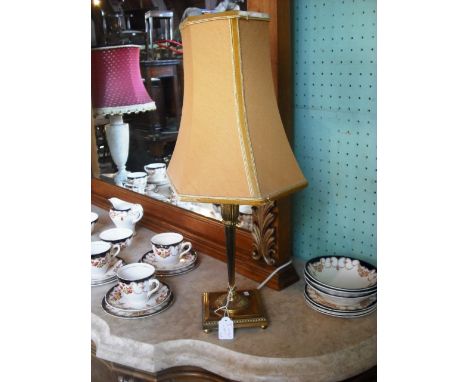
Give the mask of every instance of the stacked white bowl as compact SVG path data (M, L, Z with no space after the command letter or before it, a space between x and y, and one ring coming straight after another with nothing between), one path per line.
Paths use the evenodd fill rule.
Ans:
M377 304L377 268L361 260L354 259L349 257L341 257L323 256L311 259L306 263L304 271L304 276L306 284L304 294L306 303L313 309L321 313L335 317L350 318L355 318L367 315L375 311Z

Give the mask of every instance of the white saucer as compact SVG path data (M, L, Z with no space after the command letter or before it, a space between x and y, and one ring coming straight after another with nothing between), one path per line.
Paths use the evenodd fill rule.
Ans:
M133 312L141 312L152 311L156 309L168 299L171 295L171 291L167 285L161 282L158 290L153 294L143 306L134 306L130 303L122 300L122 297L120 291L120 285L117 285L111 288L106 294L104 298L106 303L116 311Z
M157 259L152 250L150 250L144 254L141 258L139 262L150 264L156 268L156 275L160 275L179 274L180 272L195 268L198 257L197 252L192 250L180 258L179 262L172 264L166 264Z
M117 280L116 271L122 266L127 264L121 259L117 257L115 257L111 259L111 263L107 272L100 276L92 275L91 278L91 286L97 286L102 285L113 282Z
M152 309L144 311L127 311L119 310L113 307L107 303L105 297L102 300L101 305L104 311L110 315L120 318L127 319L136 319L148 317L161 313L169 308L172 304L174 300L174 295L170 292L168 299L163 303Z

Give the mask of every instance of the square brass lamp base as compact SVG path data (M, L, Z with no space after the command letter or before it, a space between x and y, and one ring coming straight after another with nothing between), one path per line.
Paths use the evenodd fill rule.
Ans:
M247 298L249 303L245 309L229 313L229 317L233 320L234 328L259 327L264 329L268 326L268 322L265 316L263 308L258 290L241 290L236 292L241 294ZM203 330L207 333L212 330L217 330L219 321L223 316L223 312L214 313L218 306L217 301L221 296L226 294L226 291L222 292L204 292L202 296L203 310L203 318L202 324Z

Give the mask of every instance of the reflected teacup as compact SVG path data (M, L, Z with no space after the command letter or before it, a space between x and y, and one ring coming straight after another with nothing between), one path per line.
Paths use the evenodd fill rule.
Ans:
M182 257L192 249L192 244L187 241L183 241L183 236L178 233L169 232L154 235L151 239L152 249L157 261L169 265L178 263Z
M152 265L144 263L131 263L120 268L117 272L117 277L119 281L119 286L121 294L122 300L127 302L135 307L145 306L144 305L150 297L153 294L160 288L160 282L154 277L155 269ZM151 287L154 283L155 287Z
M107 271L113 257L117 256L120 251L120 246L116 244L112 244L108 242L102 241L91 241L91 272L93 276L100 276L104 275Z
M124 185L127 188L140 193L144 193L147 184L148 176L145 172L132 172L127 174L127 179Z
M148 176L148 182L152 183L156 183L163 182L167 180L166 171L166 164L164 163L153 163L144 166L144 170L147 172Z

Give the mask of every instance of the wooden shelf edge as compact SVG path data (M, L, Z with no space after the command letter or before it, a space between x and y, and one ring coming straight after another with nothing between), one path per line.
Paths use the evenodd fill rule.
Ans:
M144 211L144 216L139 223L147 228L156 232L173 231L179 232L188 240L192 242L193 246L203 253L222 261L226 262L224 228L222 223L203 216L125 189L98 179L92 179L91 186L91 200L93 204L106 210L110 207L109 197L117 197L130 202L142 204ZM269 266L261 260L253 260L252 255L253 241L252 236L249 232L238 229L236 239L236 272L248 278L261 283L275 270L277 266ZM276 273L266 285L274 290L280 290L300 280L296 271L292 265Z

